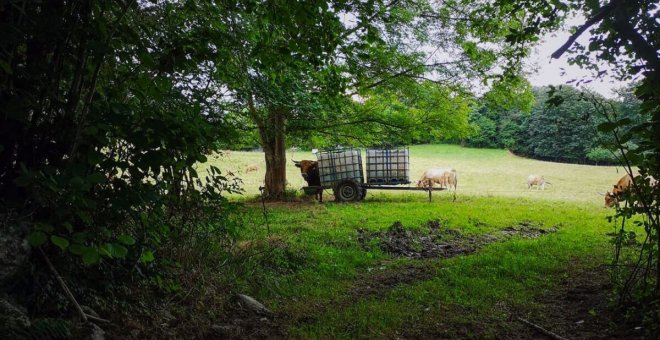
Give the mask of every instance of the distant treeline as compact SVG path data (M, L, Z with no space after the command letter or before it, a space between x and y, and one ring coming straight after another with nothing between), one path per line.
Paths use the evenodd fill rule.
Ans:
M597 126L606 120L594 110L593 102L584 99L584 94L569 85L557 89L557 93L561 99L554 106L548 103L550 87L533 88L534 104L530 113L519 109L503 109L486 100L482 100L479 106L471 113L470 122L473 130L469 138L461 141L464 145L487 148L505 148L519 155L538 159L574 163L599 164L616 164L617 160L611 151L602 146L611 140L611 134L598 133ZM639 103L629 89L623 89L619 91L619 98L615 100L599 98L616 108L619 118L627 117L634 121L640 121Z
M445 128L441 134L429 133L432 125L439 125L438 120L432 121L420 119L420 124L410 123L407 127L390 131L376 129L362 132L363 140L375 141L384 145L401 145L439 143L453 143L482 148L505 148L518 155L543 160L572 163L609 165L618 163L613 153L603 146L612 142L612 135L598 132L597 126L606 119L594 109L594 99L613 108L619 119L626 117L637 123L641 118L639 111L639 102L632 93L631 87L619 89L617 99L606 99L594 93L586 93L567 85L555 87L554 95L549 95L550 87L531 87L525 80L513 86L503 85L495 88L480 98L468 99L471 103L452 110L457 105L450 105L441 111L452 112L444 117L445 121L457 120ZM310 150L314 148L327 148L335 145L374 146L357 144L353 141L336 140L327 135L309 133L302 136L289 136L288 145ZM237 150L251 150L259 147L259 138L255 131L245 133L238 139L221 147ZM414 117L416 104L391 103L392 97L379 98L383 113L391 106L401 107L402 115ZM628 144L635 144L634 138ZM352 126L355 130L361 126Z

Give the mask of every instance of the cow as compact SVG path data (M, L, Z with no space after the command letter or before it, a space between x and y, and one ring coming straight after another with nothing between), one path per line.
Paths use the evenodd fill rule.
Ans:
M613 187L612 191L604 193L605 199L605 207L609 208L615 206L618 202L625 191L629 190L633 183L633 179L628 173L618 180L618 181ZM647 176L648 181L650 186L656 189L660 183L659 181L652 176ZM642 176L636 176L635 180L638 184Z
M605 206L609 208L612 207L618 203L618 201L625 190L626 191L631 185L633 180L631 175L626 174L617 181L613 188L611 192L609 191L604 194Z
M247 166L245 170L246 173L254 172L258 171L259 168L257 164L251 164Z
M527 181L528 189L532 189L532 187L536 185L537 186L537 190L544 190L546 185L553 185L549 181L545 180L544 176L541 176L532 174L528 176Z
M296 167L300 168L302 176L307 183L309 187L320 187L316 191L315 195L316 199L322 202L323 189L321 187L319 168L318 161L306 160L296 161L292 159L292 160Z
M321 186L320 179L319 169L318 165L318 161L307 160L303 160L299 161L292 160L296 167L300 168L301 174L304 179L308 184L308 186Z
M618 181L613 187L612 192L609 191L601 195L605 196L605 207L609 208L615 206L618 202L625 191L628 191L633 184L633 179L628 173L618 180ZM657 188L659 181L651 176L647 176L650 186ZM635 180L640 182L641 176L636 176Z
M455 192L457 188L457 173L455 169L451 168L431 168L426 170L422 176L417 182L417 188L432 188L436 182L439 184L441 188L450 188L453 186Z

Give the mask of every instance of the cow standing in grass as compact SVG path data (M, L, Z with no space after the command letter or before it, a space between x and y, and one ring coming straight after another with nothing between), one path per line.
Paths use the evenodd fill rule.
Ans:
M605 207L609 208L615 206L621 198L623 194L631 188L633 184L633 178L628 173L618 180L618 181L613 187L612 191L610 193L609 191L604 194L605 198ZM657 188L659 182L653 176L648 176L647 179L651 187ZM635 179L638 183L643 178L640 176L636 176Z
M257 164L251 164L247 166L245 170L246 173L254 172L258 171L259 168Z
M453 186L455 192L457 188L457 173L455 169L451 168L432 168L425 171L421 178L417 182L417 187L422 188L433 188L434 184L439 184L441 188L445 188L449 189Z
M609 191L604 194L605 198L605 207L609 208L615 206L618 202L624 192L628 190L632 183L633 179L631 175L626 174L617 181L613 188L611 192Z
M299 161L292 160L296 167L300 168L302 176L308 184L308 186L319 186L321 185L320 181L320 177L318 165L318 161L307 160L303 160Z
M308 186L313 187L321 187L319 168L318 161L307 160L303 160L299 161L292 160L296 167L300 168L303 179L307 182ZM318 200L322 202L322 188L319 188L315 195Z
M544 190L546 185L546 184L551 185L551 183L545 180L544 176L534 175L533 174L528 176L527 181L528 189L532 189L532 187L537 186L537 190Z

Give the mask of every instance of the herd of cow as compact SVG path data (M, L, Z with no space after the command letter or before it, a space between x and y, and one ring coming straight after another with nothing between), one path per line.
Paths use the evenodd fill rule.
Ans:
M421 178L416 183L418 188L430 188L437 184L442 188L451 189L453 186L454 192L457 188L458 177L457 172L454 168L430 168L424 172ZM321 186L318 163L317 161L307 160L293 161L296 167L300 168L303 179L307 182L308 186ZM602 194L605 198L605 207L614 207L625 191L629 190L633 182L633 178L629 175L625 175L614 185L612 190ZM528 189L537 188L537 190L544 190L547 185L553 185L543 177L545 176L533 175L528 175L527 182ZM648 177L652 186L657 186L659 182L652 177Z

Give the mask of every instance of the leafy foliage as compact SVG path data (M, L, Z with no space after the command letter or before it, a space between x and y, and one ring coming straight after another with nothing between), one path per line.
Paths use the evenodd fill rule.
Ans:
M534 158L577 163L616 164L618 161L614 154L602 146L612 142L612 138L606 133L598 131L598 127L606 120L597 113L590 101L593 98L602 101L606 100L592 93L583 93L570 86L554 87L534 88L531 92L534 97L534 104L529 113L514 107L507 109L493 104L490 93L482 98L480 107L471 113L471 122L475 132L467 140L468 144L481 147L507 148L518 154ZM619 91L621 99L605 101L618 110L620 117L632 121L641 122L645 119L640 114L639 102L633 97L631 87ZM631 146L639 142L639 138L633 138L626 143Z
M520 63L501 61L522 58L527 48L523 45L501 45L509 29L519 24L516 19L500 11L484 18L483 11L489 6L462 1L435 3L423 0L354 2L338 1L324 2L316 1L271 3L267 6L226 6L226 27L219 28L223 41L230 40L234 47L231 55L215 64L219 71L213 77L217 90L225 92L220 104L235 120L244 122L259 132L259 141L266 154L265 188L269 196L276 199L283 194L286 181L284 167L284 144L293 144L320 147L338 144L369 144L376 137L383 143L438 140L464 134L466 127L463 102L468 102L472 96L465 91L475 79L485 80L510 77L519 71ZM447 108L455 106L456 115L448 114ZM387 134L397 135L389 140L381 140ZM413 95L411 89L417 89L421 92Z
M12 5L0 8L2 17L8 20L1 33L14 39L3 39L0 57L4 70L0 79L2 114L0 118L0 204L30 218L34 224L29 240L33 247L52 245L61 251L77 257L86 265L95 265L108 259L153 261L155 252L171 241L191 232L177 217L183 207L195 204L208 217L223 225L230 207L221 194L237 190L237 186L216 167L205 180L198 177L193 165L204 160L227 125L203 99L208 93L199 81L206 61L215 53L193 24L188 31L179 29L201 10L191 2L153 4L138 2L47 2L13 1Z

